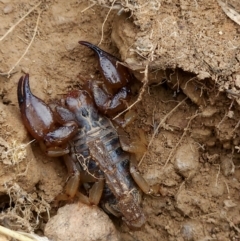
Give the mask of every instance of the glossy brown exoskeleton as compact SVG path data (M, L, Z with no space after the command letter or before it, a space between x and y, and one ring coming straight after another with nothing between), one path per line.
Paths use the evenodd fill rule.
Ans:
M69 177L66 186L66 193L62 194L57 197L58 200L67 200L77 196L84 202L91 204L96 204L100 203L104 210L117 216L122 216L127 225L134 228L139 228L144 224L146 219L141 207L141 192L138 187L140 187L146 193L150 192L149 186L136 170L135 166L130 161L132 154L123 150L120 144L117 132L109 118L105 115L111 116L126 108L126 100L128 99L129 91L128 85L132 77L128 69L124 66L120 64L118 59L97 47L85 41L80 41L79 43L88 47L94 51L98 58L100 70L103 76L103 82L99 84L89 81L82 90L76 90L69 93L62 99L53 103L48 105L43 101L32 94L29 84L29 75L27 74L20 78L18 85L18 100L24 125L33 137L39 142L41 147L48 156L63 156L66 165L69 173ZM89 193L89 199L78 192L80 182Z

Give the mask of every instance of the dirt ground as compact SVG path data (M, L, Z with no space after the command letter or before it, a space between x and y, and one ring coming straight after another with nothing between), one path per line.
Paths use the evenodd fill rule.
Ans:
M24 73L29 73L33 93L47 102L73 89L79 88L79 77L99 79L99 74L96 58L90 50L78 44L78 40L85 40L97 45L118 57L129 66L139 80L132 101L137 100L140 92L141 82L148 81L141 99L133 108L137 115L135 122L125 128L133 140L139 137L142 129L148 150L140 159L139 170L152 186L160 192L160 197L143 196L143 209L147 216L147 222L141 230L132 231L120 220L112 219L123 241L167 240L192 241L203 240L240 240L240 137L239 133L240 115L240 41L239 37L240 26L227 17L216 0L199 0L103 1L54 1L46 0L41 2L5 0L0 0L0 211L0 224L11 229L37 233L44 236L44 229L50 217L56 215L56 208L52 208L52 201L63 190L67 176L66 168L60 158L50 158L44 155L36 142L29 143L32 139L27 133L22 123L18 106L16 89L19 78ZM230 2L238 12L240 8L238 0ZM143 76L147 65L149 74ZM5 35L12 26L12 31ZM23 16L30 10L30 14ZM22 18L21 23L15 25Z

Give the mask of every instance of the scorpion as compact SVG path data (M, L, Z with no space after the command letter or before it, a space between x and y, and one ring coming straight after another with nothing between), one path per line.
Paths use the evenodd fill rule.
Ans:
M130 91L129 84L134 78L127 67L121 64L119 59L90 43L85 41L80 41L79 43L93 50L97 57L99 68L103 78L101 84L94 81L86 81L85 85L79 90L72 90L61 99L48 104L36 96L31 91L29 81L29 74L26 74L19 79L17 92L18 96L18 101L23 122L25 127L34 139L35 138L39 143L40 147L48 156L55 157L62 156L68 171L68 177L65 187L65 192L56 197L57 200L70 200L77 196L81 201L90 205L100 205L106 212L118 217L122 217L123 221L131 228L136 229L140 228L146 223L146 218L141 206L141 193L151 194L151 189L146 181L139 173L134 162L134 156L129 147L124 149L115 127L110 119L111 116L126 108L126 103L129 97ZM87 191L88 197L79 191L80 183Z

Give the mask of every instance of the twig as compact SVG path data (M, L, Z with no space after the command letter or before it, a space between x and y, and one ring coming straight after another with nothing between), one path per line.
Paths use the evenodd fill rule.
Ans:
M195 114L195 115L191 117L188 123L186 128L185 128L183 133L181 137L175 146L171 151L163 167L163 169L166 167L172 156L175 151L179 145L186 134L190 125L190 124L194 118L198 116L200 114Z
M101 37L100 41L98 45L100 45L101 44L103 40L104 30L104 26L110 13L113 8L114 4L115 4L116 0L114 0L112 3L111 7L108 12L106 16L102 25L102 28Z
M218 165L218 171L216 177L215 187L219 186L218 185L218 181L221 167L220 169L220 165Z
M89 160L91 159L90 156L86 158L81 154L75 154L76 157L78 161L81 165L82 166L84 171L88 171L86 172L95 179L98 180L102 180L105 178L100 177L96 177L95 175L90 172L88 167L89 165Z
M229 200L230 198L229 192L230 193L229 187L226 181L224 180L225 185L226 185L228 196Z
M148 145L148 150L149 148L152 144L153 141L155 137L158 132L159 129L165 122L176 109L187 100L188 97L185 98L172 109L169 113L165 115L161 122L160 122L155 130L151 139ZM140 166L142 162L146 155L146 152L145 152L138 165L139 166ZM165 164L164 167L166 164L165 162Z
M227 3L227 0L226 3L222 1L218 0L217 1L218 3L227 16L232 20L239 25L240 25L240 15L231 5Z
M96 5L96 2L93 3L89 6L82 10L81 13L85 12L86 11Z
M20 241L33 241L33 239L27 237L12 230L6 228L2 226L0 226L0 233L9 237L16 239Z
M232 132L232 136L236 130L239 126L240 124L240 119L235 126Z
M228 218L225 214L225 218L228 222L230 226L231 227L232 227L239 233L240 233L240 229Z
M8 72L8 78L10 77L11 73L14 69L20 62L24 57L28 51L32 44L34 40L36 35L39 22L40 18L41 12L39 12L35 28L34 29L34 33L32 38L24 53L23 54L19 59L14 65Z
M148 64L147 64L144 71L143 85L141 89L137 100L127 108L123 111L114 117L113 120L114 120L124 113L131 109L132 107L142 100L142 97L144 93L148 83Z
M24 172L17 174L17 176L26 176L28 171L29 165L31 163L32 159L27 163L27 166Z
M3 73L5 72L0 72L0 76L7 77L9 78L9 73L7 72ZM14 74L18 72L16 69L15 71L11 72L10 75Z
M33 11L42 3L41 1L38 3L25 14L22 18L18 20L18 22L13 25L0 39L1 42L9 33L13 31L16 26L23 20Z
M153 141L155 137L158 132L159 129L163 124L164 123L166 122L167 118L169 118L171 114L173 114L174 111L187 100L188 97L185 97L182 101L175 106L169 113L165 115L161 122L160 122L155 130L153 135L148 145L148 149L149 148Z
M240 97L240 93L235 93L231 90L227 89L225 91L229 94L235 96Z
M225 120L228 116L228 115L229 114L225 114L221 121L219 123L218 122L217 129L220 129L220 126ZM233 99L228 109L228 113L229 113L229 112L232 108L234 101Z
M47 237L43 236L45 237L41 236L38 236L38 235L34 233L30 233L22 232L18 231L18 233L30 238L32 238L32 241L50 241Z
M176 196L176 200L178 205L178 199L179 201L178 196L180 193L182 189L183 185L185 185L186 180L184 180L180 185L177 192L175 196Z

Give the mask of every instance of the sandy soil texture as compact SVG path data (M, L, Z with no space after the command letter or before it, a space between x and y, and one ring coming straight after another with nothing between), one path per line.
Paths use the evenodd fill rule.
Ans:
M240 176L239 165L240 137L239 133L240 115L240 25L228 18L216 0L192 0L79 1L56 1L46 0L41 2L5 0L0 0L0 211L0 224L13 230L20 230L44 235L45 226L49 235L51 226L57 231L51 218L61 214L59 229L66 228L66 220L72 221L69 229L71 241L77 240L72 230L78 230L80 225L89 226L93 219L92 233L96 229L104 232L97 237L98 231L93 236L87 228L84 240L116 240L135 241L160 240L165 241L240 240ZM88 49L78 44L78 40L86 40L120 58L133 72L138 80L133 86L132 103L141 97L140 101L131 109L137 113L135 121L125 128L132 140L137 140L147 146L147 152L139 158L139 170L153 188L159 192L159 197L144 195L142 204L148 220L141 230L131 231L120 219L110 217L94 206L90 216L84 211L92 207L77 206L63 207L59 210L52 205L54 198L63 191L67 177L67 171L61 158L49 158L42 153L37 142L34 142L23 126L17 100L17 83L23 73L29 73L33 93L47 102L64 94L71 90L80 88L79 79L101 79L95 55ZM239 0L232 0L230 5L240 12ZM69 217L69 212L79 214L76 219ZM67 214L64 221L64 209Z

